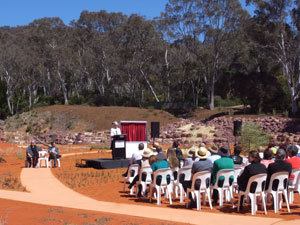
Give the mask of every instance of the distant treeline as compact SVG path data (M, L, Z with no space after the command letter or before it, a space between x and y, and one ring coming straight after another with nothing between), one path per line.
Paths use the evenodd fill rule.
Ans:
M300 1L254 0L246 1L256 7L255 13L252 17L241 6L239 0L169 0L160 17L153 20L147 20L143 17L135 14L128 16L121 13L93 12L83 11L78 20L65 25L60 18L44 18L35 20L26 26L10 27L0 27L0 118L31 109L35 106L57 104L77 104L135 106L147 107L163 103L180 103L194 107L205 106L212 109L216 106L224 106L232 104L249 104L254 112L289 111L296 114L298 110L300 75L299 67L300 63Z

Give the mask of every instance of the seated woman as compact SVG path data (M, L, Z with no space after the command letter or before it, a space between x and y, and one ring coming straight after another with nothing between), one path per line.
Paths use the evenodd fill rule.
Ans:
M150 156L149 161L152 171L154 172L159 169L164 169L169 168L169 163L165 160L160 160L155 156L151 155L153 156ZM159 176L158 175L156 182L157 185L160 185L161 181L161 177ZM167 183L170 183L170 177L167 177Z
M266 149L264 152L263 160L261 160L261 164L265 165L266 168L268 168L269 164L273 163L275 161L272 159L273 155L273 151L270 149Z
M171 169L179 168L179 161L177 157L176 158L176 154L175 149L171 148L170 147L167 151L167 161L169 164ZM174 180L178 180L177 179L178 172L176 171L173 172Z
M241 191L245 191L247 187L249 179L253 176L258 174L267 173L267 171L266 167L262 164L260 162L261 160L259 156L259 152L255 150L251 150L253 151L250 151L248 156L248 160L250 164L244 168L243 173L238 177L237 182L239 186L239 190ZM243 199L242 198L241 201L241 205L243 201ZM242 206L243 205L239 206L242 207Z

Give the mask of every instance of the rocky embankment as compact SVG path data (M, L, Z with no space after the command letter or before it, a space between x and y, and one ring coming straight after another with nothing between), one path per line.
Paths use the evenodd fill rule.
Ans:
M269 116L254 119L248 118L219 117L209 121L198 121L186 119L183 119L179 122L167 124L169 125L160 128L160 138L156 138L155 141L164 144L170 144L176 140L186 145L190 145L197 144L201 142L208 143L234 144L235 140L233 133L233 124L235 120L242 121L243 123L254 123L258 125L267 133L272 135L274 141L281 143L287 142L292 143L298 143L300 140L300 120L287 118L280 118ZM58 144L76 144L105 145L109 146L110 142L110 134L109 129L105 131L93 132L67 133L69 132L51 132L38 136L39 139L49 144L52 140L56 140ZM23 136L16 133L15 134L3 132L0 138L3 141L8 141L20 144L28 142L28 138L24 140ZM149 135L147 140L151 140ZM147 132L150 135L150 131Z

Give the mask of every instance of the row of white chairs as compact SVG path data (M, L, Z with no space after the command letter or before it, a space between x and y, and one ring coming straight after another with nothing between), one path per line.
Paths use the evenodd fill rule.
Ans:
M40 168L41 168L43 160L45 163L46 168L52 168L53 163L54 165L54 161L55 160L51 159L49 164L49 161L48 152L43 150L44 151L39 151L39 156L37 165L39 169ZM58 157L57 160L58 167L60 167L60 160Z
M149 185L150 193L150 203L152 200L153 190L155 189L157 193L157 204L161 205L161 191L163 191L170 204L172 204L172 199L171 194L173 191L173 198L178 197L178 188L180 192L180 202L184 203L184 197L189 195L191 193L193 198L196 200L197 210L201 210L201 194L203 194L203 204L205 204L207 196L210 208L212 209L211 198L212 190L217 190L219 195L219 206L223 207L224 198L227 201L232 203L232 207L234 207L234 190L238 190L237 179L238 175L242 172L243 168L242 167L238 167L233 170L220 170L217 174L215 185L211 186L207 186L207 181L208 179L210 184L211 171L205 171L194 174L191 188L187 189L187 193L185 193L182 185L179 181L179 178L184 174L184 180L188 181L191 180L191 166L173 169L162 169L158 170L153 173L150 167L141 168L139 175L138 175L139 165L134 164L129 167L128 175L124 180L123 192L125 189L125 182L128 181L131 183L135 175L140 176L135 186L137 194L139 191L139 185L141 185L141 193L145 196L147 185ZM277 213L282 206L282 195L288 201L286 201L288 212L290 212L289 203L292 203L294 198L293 196L295 191L300 192L300 169L294 170L292 171L296 178L286 187L284 184L288 182L289 178L289 174L286 172L281 172L273 174L270 180L270 184L268 190L264 190L263 185L266 182L267 174L261 174L250 177L246 190L238 192L238 211L240 210L241 196L246 196L251 202L251 212L253 216L257 210L256 197L260 196L261 198L263 211L267 214L266 207L266 198L267 194L271 194L274 200L274 212ZM279 182L277 190L272 190L272 185L274 180L278 180ZM222 187L218 187L218 181L221 176L225 178ZM194 190L196 179L201 181L199 190ZM250 188L253 183L257 183L255 192L251 194ZM160 186L156 184L157 176L161 176L162 178ZM146 174L146 178L144 182L142 179L142 174ZM170 177L171 181L168 185L167 181L167 177ZM176 170L177 172L177 180L173 175ZM132 187L129 194L133 194L134 188ZM188 196L186 199L186 205L188 208ZM233 182L230 181L230 177L234 177ZM134 176L131 176L131 171L134 171ZM152 179L151 174L153 174L153 182Z

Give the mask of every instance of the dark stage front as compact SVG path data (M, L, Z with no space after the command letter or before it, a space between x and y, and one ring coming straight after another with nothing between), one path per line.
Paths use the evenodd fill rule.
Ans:
M107 159L84 159L85 162L87 167L91 167L97 169L105 169L122 168L127 168L129 164L130 159L121 159L117 160Z

